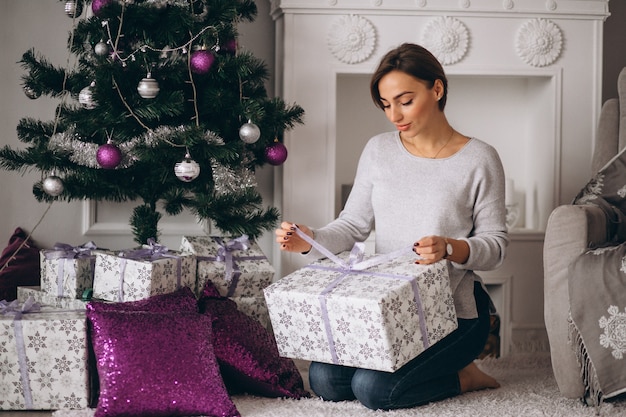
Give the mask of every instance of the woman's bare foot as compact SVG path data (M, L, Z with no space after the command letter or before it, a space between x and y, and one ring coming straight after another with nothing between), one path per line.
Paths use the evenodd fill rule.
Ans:
M492 377L481 371L476 364L473 362L458 372L461 390L462 393L479 390L490 388L499 388L500 384Z

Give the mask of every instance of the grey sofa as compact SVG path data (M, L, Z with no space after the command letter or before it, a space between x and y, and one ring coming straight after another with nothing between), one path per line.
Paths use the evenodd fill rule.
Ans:
M585 394L580 369L568 336L569 295L568 282L568 267L587 247L601 245L609 241L610 235L607 219L604 213L599 207L590 205L562 205L553 210L548 220L545 236L544 249L544 317L549 340L553 370L560 391L567 398L582 398ZM618 98L610 99L605 102L601 111L592 163L592 173L597 172L626 145L626 68L623 68L618 78Z

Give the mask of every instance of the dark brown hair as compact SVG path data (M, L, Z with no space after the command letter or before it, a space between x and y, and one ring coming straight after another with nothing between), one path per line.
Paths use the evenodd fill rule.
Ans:
M443 94L438 103L441 112L445 107L447 98L448 86L448 82L442 66L435 56L422 46L410 43L405 43L388 52L382 59L378 67L372 76L370 83L370 90L373 101L379 108L384 109L379 92L379 82L385 75L395 70L403 72L425 82L428 88L432 88L437 78L442 81L444 89Z

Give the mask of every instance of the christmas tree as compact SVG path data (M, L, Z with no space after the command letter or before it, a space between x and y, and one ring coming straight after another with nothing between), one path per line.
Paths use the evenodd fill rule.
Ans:
M33 195L42 202L84 200L139 201L129 218L135 241L141 244L159 236L158 224L163 214L176 215L187 209L199 219L209 222L226 235L247 235L253 240L276 225L279 215L277 208L264 206L256 186L255 169L265 164L281 165L287 157L287 150L281 142L284 132L302 121L304 111L296 104L288 105L279 98L269 98L264 84L269 75L265 64L237 45L237 23L244 21L253 21L258 11L253 0L63 0L64 11L74 22L68 38L68 53L72 58L66 67L55 67L33 49L24 53L20 62L25 71L22 78L24 93L33 100L44 94L60 100L57 110L48 122L23 117L17 128L18 139L29 146L19 151L6 146L0 150L0 168L17 171L38 170L42 179L33 185Z

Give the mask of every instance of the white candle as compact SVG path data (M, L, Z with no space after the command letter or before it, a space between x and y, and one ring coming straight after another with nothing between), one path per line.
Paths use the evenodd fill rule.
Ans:
M515 195L514 182L512 179L506 179L505 188L505 203L506 205L510 205L514 204L515 200L514 193Z

